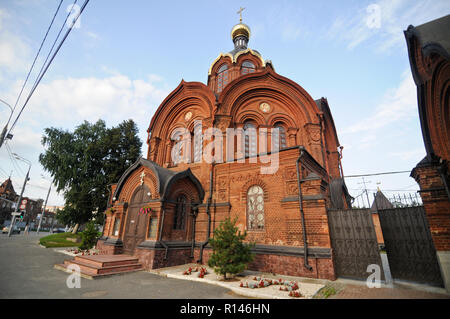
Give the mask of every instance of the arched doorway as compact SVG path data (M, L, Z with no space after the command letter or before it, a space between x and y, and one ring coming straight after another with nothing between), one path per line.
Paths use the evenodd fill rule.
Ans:
M138 187L135 191L129 204L126 222L126 226L123 239L123 247L124 253L132 255L135 249L138 244L145 240L145 237L148 220L148 216L145 214L140 214L140 208L146 203L150 201L150 193L149 188L145 185L143 185Z

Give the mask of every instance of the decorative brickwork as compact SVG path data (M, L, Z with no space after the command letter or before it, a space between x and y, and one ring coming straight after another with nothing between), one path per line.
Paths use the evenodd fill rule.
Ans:
M147 159L140 159L124 173L118 184L112 187L112 213L107 214L104 236L122 240L126 252L135 254L146 269L151 269L201 260L206 264L210 251L207 245L208 238L226 217L236 217L239 230L248 232L247 241L270 247L257 252L257 257L250 269L317 278L335 279L328 224L327 210L331 205L329 185L332 180L342 178L338 149L339 143L327 99L314 100L299 84L276 73L271 62L263 60L259 53L246 47L249 38L235 41L235 50L220 55L209 68L207 84L183 81L165 99L154 114L149 127ZM328 253L318 256L310 253L308 261L312 267L311 271L303 266L303 229L305 229L309 251L325 249ZM172 139L175 132L190 132L192 138L184 150ZM257 130L257 141L236 135L242 129L250 124ZM151 206L154 212L152 216L136 217L135 209L140 205ZM134 193L145 186L151 195L139 204L133 198ZM156 238L148 238L151 217L157 219ZM247 192L255 186L261 187L262 193L250 198ZM121 226L117 237L113 232L115 218L120 218ZM249 218L258 219L258 227L249 228ZM179 197L185 195L185 208L180 210ZM272 132L273 127L282 127L282 136ZM346 198L347 194L338 188L337 197ZM179 154L186 162L175 160L173 154ZM208 154L214 155L215 162L208 161ZM297 177L297 160L299 163L300 181ZM302 199L302 215L300 211L299 195ZM144 223L145 227L134 226L134 223ZM259 213L249 215L250 209ZM247 145L236 145L239 140ZM233 135L227 134L227 130L233 130ZM255 156L251 155L250 150L255 150ZM286 255L285 250L294 249ZM282 146L281 151L274 145Z

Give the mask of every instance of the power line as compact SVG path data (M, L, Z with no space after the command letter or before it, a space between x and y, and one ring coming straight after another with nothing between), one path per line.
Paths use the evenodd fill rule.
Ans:
M60 36L69 17L74 7L77 2L77 0L75 0L73 4L72 5L71 9L66 17L55 39L41 68L32 87L33 88L35 87L38 80L43 71L44 67L45 67L48 60Z
M375 173L369 174L353 175L349 175L343 177L345 178L353 178L360 177L373 176L384 175L395 174L406 173L410 173L411 171L409 170L407 171L399 171L389 172Z
M41 43L37 53L34 59L30 69L24 82L20 92L14 105L13 110L14 111L19 101L27 82L32 71L46 39L55 19L57 14L59 11L60 7L62 4L63 0L61 0L58 6L49 26ZM10 118L11 120L12 112L11 114L9 121L8 119L8 125L9 123Z
M8 144L9 143L5 143L6 147L8 153L14 168L16 169L21 176L22 178L25 175L20 166L15 158L12 154L12 152Z
M66 33L55 51L52 56L50 60L47 64L43 71L38 78L35 83L19 113L12 125L10 129L8 134L10 134L12 130L15 126L19 118L38 85L42 79L48 69L54 58L55 58L61 47L70 33L74 24L75 24L81 14L84 10L89 1L90 0L85 0L85 1L79 12L72 22L73 23Z

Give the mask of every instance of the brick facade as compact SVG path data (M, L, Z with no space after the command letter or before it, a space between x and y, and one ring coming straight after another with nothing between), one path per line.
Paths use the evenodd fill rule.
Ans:
M442 277L445 283L446 288L450 293L450 141L450 119L449 115L450 77L450 47L447 40L450 36L450 14L416 27L410 25L405 33L412 73L417 89L419 115L424 143L427 155L411 172L411 176L416 180L420 187L420 191L441 270Z
M213 62L209 71L207 84L181 81L178 87L168 95L154 114L149 127L147 159L139 159L112 188L112 195L104 229L105 240L98 244L106 251L116 253L107 242L117 246L123 245L123 251L134 254L147 269L200 261L206 263L212 250L207 245L208 235L213 237L214 229L227 217L237 217L237 228L248 233L247 240L257 244L255 261L250 265L251 269L290 275L331 279L335 278L328 224L327 210L332 204L329 184L342 178L341 171L338 138L327 100L323 98L315 101L300 85L276 73L270 61L264 61L259 53L250 49L238 48L229 53L222 54ZM236 144L240 137L227 138L227 129L236 131L252 124L259 134L266 134L268 140L258 138L255 144L256 156L248 154L253 144L249 137L247 151ZM182 129L193 137L179 153L186 162L176 162L172 156L178 146L172 137ZM255 204L263 215L263 223L256 228L249 227ZM248 191L256 185L263 191L257 204L248 201ZM306 229L309 271L304 265L303 229ZM342 189L337 188L333 197L343 199L345 209L349 195ZM242 72L244 62L253 64L251 71ZM197 146L201 146L203 157L197 162ZM152 211L143 215L136 212L144 207ZM276 135L270 130L280 126L283 132ZM215 164L208 160L208 153L215 157ZM197 128L204 135L197 141ZM219 71L226 68L226 80ZM279 151L275 146L276 142L281 146ZM300 176L297 178L297 162ZM299 194L303 201L299 205Z

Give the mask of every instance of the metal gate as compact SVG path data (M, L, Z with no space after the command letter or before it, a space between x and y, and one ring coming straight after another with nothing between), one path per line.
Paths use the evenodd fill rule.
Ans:
M328 210L328 215L331 241L333 249L335 265L335 270L338 277L344 277L362 279L367 279L370 274L367 271L368 265L376 264L380 267L381 273L381 280L384 280L384 273L376 236L372 219L372 215L368 209L353 209L349 210Z
M398 279L430 284L443 287L443 284L434 246L423 206L418 206L414 207L395 208L378 210L382 230L388 259L389 265L393 279Z

